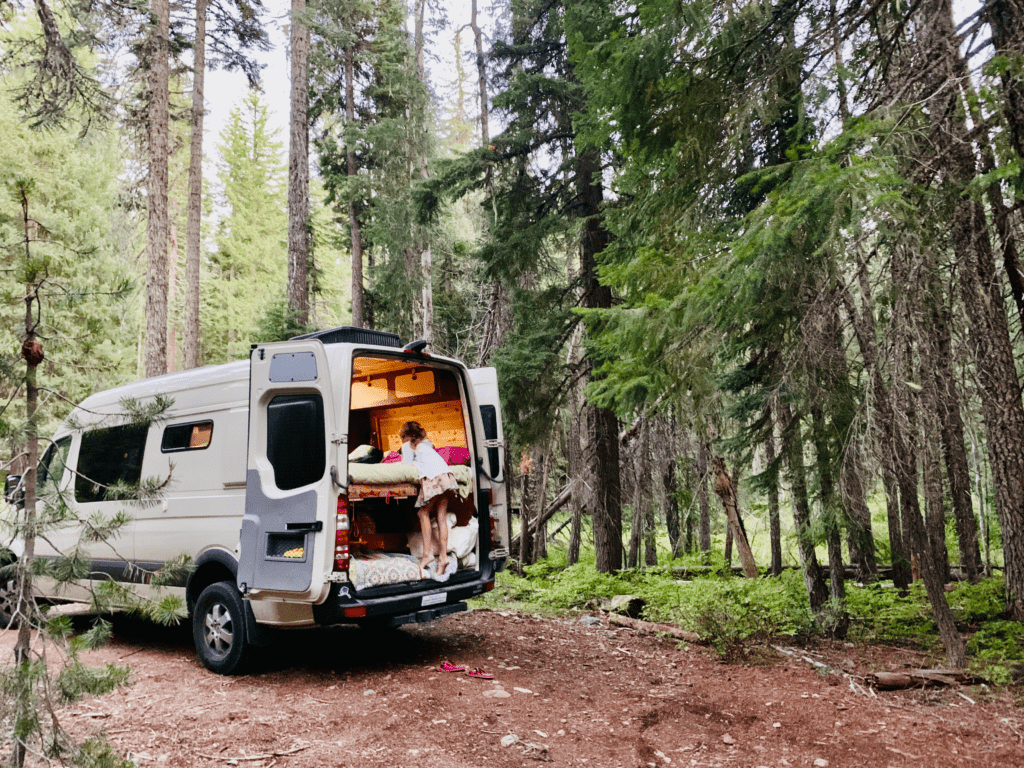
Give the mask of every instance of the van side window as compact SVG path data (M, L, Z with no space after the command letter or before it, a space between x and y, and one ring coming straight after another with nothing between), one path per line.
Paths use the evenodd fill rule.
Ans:
M267 457L274 469L276 486L282 490L290 490L318 481L323 477L326 467L326 454L323 398L318 394L278 395L272 399L267 408Z
M66 465L66 461L72 438L68 436L60 439L48 447L38 467L37 474L37 487L40 495L54 491L60 483Z
M481 405L480 410L481 418L483 423L485 440L493 440L497 439L497 414L495 406L491 405ZM499 452L498 448L488 448L487 450L491 477L497 477L501 469Z
M83 434L78 460L75 487L75 500L81 503L104 501L108 498L108 487L120 482L134 484L140 481L144 450L148 429L148 425L125 425L88 431Z
M160 452L164 453L206 449L212 441L213 425L212 420L203 422L173 425L167 426L163 433Z

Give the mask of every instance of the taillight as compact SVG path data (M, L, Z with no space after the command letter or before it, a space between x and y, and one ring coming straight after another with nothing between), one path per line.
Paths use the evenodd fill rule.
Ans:
M350 563L350 548L349 541L350 523L346 496L338 496L335 543L334 566L334 571L348 571Z

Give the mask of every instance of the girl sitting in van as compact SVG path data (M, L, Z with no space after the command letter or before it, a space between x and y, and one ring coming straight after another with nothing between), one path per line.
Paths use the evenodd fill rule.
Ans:
M403 462L413 465L419 473L421 485L416 504L423 540L423 553L420 566L424 578L430 577L440 581L446 581L454 569L448 554L448 536L447 513L449 497L458 487L456 479L446 463L426 437L426 431L418 422L409 421L402 426L399 435L403 442L401 453ZM431 530L431 517L436 517L438 537L436 549ZM435 551L438 561L435 567Z

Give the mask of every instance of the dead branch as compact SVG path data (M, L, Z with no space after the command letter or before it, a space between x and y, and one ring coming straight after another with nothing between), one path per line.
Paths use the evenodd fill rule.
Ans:
M647 633L654 634L662 633L683 641L695 644L706 644L706 641L702 640L698 634L670 625L644 621L617 614L608 614L609 623Z
M985 679L964 670L948 669L911 669L898 672L876 672L868 677L879 690L898 690L918 687L933 686L945 686L986 683Z

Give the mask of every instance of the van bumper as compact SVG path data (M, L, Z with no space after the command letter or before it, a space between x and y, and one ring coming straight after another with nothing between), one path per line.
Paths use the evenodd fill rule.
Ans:
M321 626L357 623L371 623L375 625L395 627L412 623L423 623L441 618L446 615L467 610L466 600L484 594L493 582L493 574L489 571L467 581L452 579L454 583L434 584L427 582L407 585L405 589L384 588L389 594L380 594L378 590L363 590L357 594L350 584L333 584L327 599L322 604L313 606L314 621Z

